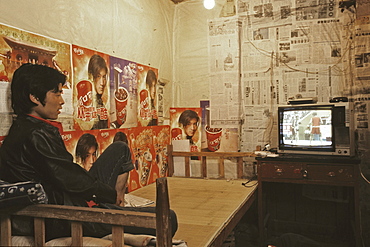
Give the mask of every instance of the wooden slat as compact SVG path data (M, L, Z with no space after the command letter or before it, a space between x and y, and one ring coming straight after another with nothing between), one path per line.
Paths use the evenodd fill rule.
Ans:
M156 221L157 229L156 227L157 242L157 246L170 247L172 246L172 232L170 216L170 207L168 191L167 178L159 178L156 182L156 200L157 198L156 207Z
M224 159L225 158L221 157L219 159L219 168L218 166L219 174L219 178L225 178L225 172L224 163Z
M35 245L38 246L45 246L45 223L44 218L43 218L38 217L34 218L34 237Z
M112 247L120 247L124 246L124 227L122 226L117 225L113 225L112 228L112 243L113 241Z
M243 157L237 157L237 178L241 179L243 176Z
M0 244L2 246L10 246L12 245L11 232L11 223L10 216L8 215L1 215L1 226L0 231L1 229Z
M83 232L82 223L80 222L71 222L71 232L72 242L72 246L83 246Z
M201 162L202 168L202 173L201 173L203 178L206 178L207 176L207 158L206 156L202 156L201 161L202 159L202 164Z
M171 177L173 176L174 172L174 165L173 158L168 158L168 176ZM172 145L168 145L167 148L167 153L169 154L173 153L173 147Z
M190 158L191 157L187 156L185 158L185 175L186 177L190 177Z

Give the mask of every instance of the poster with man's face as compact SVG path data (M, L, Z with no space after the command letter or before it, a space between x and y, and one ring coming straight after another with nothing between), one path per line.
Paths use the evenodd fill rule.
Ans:
M189 140L190 146L190 152L201 152L201 116L202 112L201 108L170 108L170 114L171 136L171 140Z
M109 114L109 92L107 84L109 80L109 55L101 53L85 48L74 45L72 45L72 61L74 74L73 89L73 96L75 129L87 130L96 129L106 129L110 127Z
M158 121L157 107L157 94L158 74L158 70L154 68L144 65L138 63L137 71L138 93L138 126L153 126L157 125Z

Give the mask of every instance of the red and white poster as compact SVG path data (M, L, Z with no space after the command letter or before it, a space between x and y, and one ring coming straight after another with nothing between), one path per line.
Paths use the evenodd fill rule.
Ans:
M92 50L74 45L72 45L72 61L74 74L73 87L73 95L75 130L107 129L110 125L109 116L109 91L107 87L107 83L109 80L109 56Z
M130 129L129 134L129 141L132 153L132 159L136 170L130 172L130 179L128 187L130 191L140 188L149 184L149 176L151 172L152 166L155 165L155 152L153 144L153 133L151 127L138 127Z
M170 108L170 114L171 136L171 140L189 140L190 146L190 152L201 152L201 115L202 111L201 108Z
M144 65L138 64L137 70L138 92L138 126L153 126L157 125L158 121L157 106L157 86L158 70Z
M149 183L155 182L155 179L159 177L166 177L168 174L168 153L167 149L169 144L171 143L170 134L170 126L166 125L162 125L164 126L154 126L152 127L153 135L153 142L156 158L156 162L152 166L156 168L153 168L150 175L150 179Z

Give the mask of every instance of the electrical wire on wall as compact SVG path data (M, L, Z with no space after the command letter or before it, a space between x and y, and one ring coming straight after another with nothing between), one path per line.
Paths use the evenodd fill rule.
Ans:
M238 147L238 151L241 151L242 135L244 120L244 113L245 115L243 102L244 100L243 96L242 75L242 57L240 53L241 53L242 43L241 32L242 34L242 23L239 19L238 22L238 47L239 51L238 72L238 91L239 107L238 112L240 124L239 125L239 131L238 129L239 134Z

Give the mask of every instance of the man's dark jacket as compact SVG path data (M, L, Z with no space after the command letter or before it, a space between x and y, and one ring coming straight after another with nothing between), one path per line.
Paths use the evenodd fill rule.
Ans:
M26 115L21 115L14 121L4 142L0 149L0 179L12 183L23 181L34 181L42 184L47 195L50 204L82 206L87 206L86 202L94 199L100 202L111 203L115 203L116 197L116 193L115 189L90 176L84 169L77 164L73 162L73 157L67 150L57 127L54 126L45 121Z
M92 177L81 167L77 164L73 162L73 157L67 150L60 134L58 128L46 122L30 116L19 116L12 125L6 138L0 149L0 156L1 160L0 169L0 179L10 182L29 181L34 181L42 184L51 204L68 205L80 205L81 202L92 200L94 195L98 201L104 202L115 203L116 197L116 191L111 187Z

